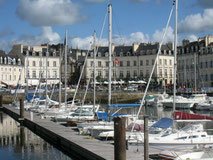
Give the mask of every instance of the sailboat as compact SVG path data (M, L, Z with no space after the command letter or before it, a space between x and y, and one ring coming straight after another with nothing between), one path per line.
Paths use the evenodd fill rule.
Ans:
M149 140L149 145L157 145L169 147L173 146L175 148L179 146L179 147L188 146L190 147L198 145L212 145L213 143L213 135L208 135L206 131L204 131L203 124L199 123L191 123L180 129L176 129L174 121L173 122L173 126L172 130L169 130L164 134L158 137L150 137ZM173 101L173 111L175 114L176 100L176 67L177 63L176 63L177 43L177 14L178 4L178 0L176 0L175 3L176 8L175 25L175 49L174 53L175 57L174 68L174 82ZM180 117L182 117L180 113L179 116L173 117L174 119Z

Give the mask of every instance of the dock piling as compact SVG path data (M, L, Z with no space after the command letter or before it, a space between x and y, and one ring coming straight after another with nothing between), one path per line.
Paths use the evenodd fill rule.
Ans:
M4 96L0 95L0 108L4 107L3 106L3 97Z
M148 129L148 116L144 116L144 160L149 160L149 141L148 132L149 134Z
M21 97L20 102L20 116L19 120L23 121L24 119L24 101Z
M126 119L125 117L115 117L114 120L114 159L117 160L126 160L126 131L125 127Z

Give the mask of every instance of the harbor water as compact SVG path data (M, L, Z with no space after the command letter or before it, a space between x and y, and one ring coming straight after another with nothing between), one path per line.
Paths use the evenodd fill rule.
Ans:
M28 129L22 126L17 122L9 116L6 114L1 112L0 115L0 154L1 160L71 160L71 158L60 151L32 132Z

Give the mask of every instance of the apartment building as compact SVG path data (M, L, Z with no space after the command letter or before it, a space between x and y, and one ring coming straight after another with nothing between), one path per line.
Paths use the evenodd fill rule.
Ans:
M191 88L196 88L209 87L213 87L213 35L209 35L202 38L199 38L197 41L193 42L189 42L189 40L183 40L182 42L182 46L178 47L177 66L177 73L178 85L182 87Z
M133 43L133 46L114 46L113 44L112 51L112 79L118 80L121 79L128 79L126 80L135 79L147 79L149 78L155 62L155 60L157 61L152 78L154 80L159 84L164 85L169 83L173 83L174 62L173 49L173 44L167 44L162 46L158 59L156 60L157 55L159 48L159 43L154 44L148 43ZM96 57L96 75L103 80L108 80L108 74L109 59L108 61L109 54L108 47L103 47L99 46ZM94 52L90 51L86 62L86 66L84 72L84 79L88 79L93 76Z
M5 85L10 85L15 86L18 84L18 80L20 83L24 83L24 67L23 63L19 57L5 54L3 51L0 51L0 80L1 84L0 87L4 86Z

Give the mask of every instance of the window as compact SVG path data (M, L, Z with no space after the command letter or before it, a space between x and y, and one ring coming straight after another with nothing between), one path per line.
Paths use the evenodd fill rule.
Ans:
M205 75L205 80L208 81L208 74Z
M165 77L169 76L167 74L167 69L164 70Z
M172 60L169 60L169 64L172 65Z
M130 71L127 71L127 73L126 77L130 77Z
M51 78L50 73L50 71L48 71L48 78Z
M140 60L140 66L143 66L143 60Z
M154 65L154 58L152 61L152 65Z
M123 71L120 71L120 78L123 78Z
M162 77L162 69L160 69L159 72L159 76Z
M91 61L90 64L91 68L93 65L93 61Z
M149 70L146 70L146 75L148 78L149 74Z
M32 74L33 78L36 78L36 71L33 71L33 76Z
M33 61L33 65L35 68L36 64L36 61Z
M162 65L162 59L159 59L159 64Z
M113 73L113 77L116 77L116 71L114 69Z
M205 62L205 67L208 68L208 61Z
M50 66L50 62L48 60L47 64L48 68Z
M102 75L101 71L98 71L98 76L102 77Z
M109 62L107 62L109 61L105 62L106 67L110 66L109 65Z
M130 61L127 61L127 66L130 66Z
M101 67L101 61L98 61L98 67Z
M9 79L10 80L12 80L12 76L10 74Z
M123 61L120 61L120 65L122 68L123 64Z
M164 65L167 65L167 59L164 59Z
M137 62L135 60L134 62L134 66L137 66Z
M170 77L172 77L172 69L170 69Z
M134 70L134 77L137 77L137 70Z
M57 78L57 71L54 71L54 78Z
M140 77L143 77L143 70L140 70Z
M146 65L149 65L149 60L146 60Z
M109 76L109 72L107 70L105 73L105 77L108 77Z
M56 67L56 61L53 61L53 66Z

